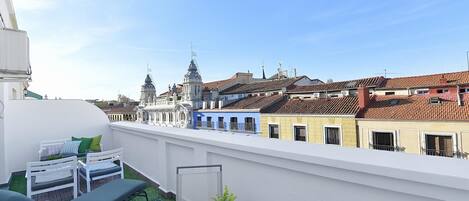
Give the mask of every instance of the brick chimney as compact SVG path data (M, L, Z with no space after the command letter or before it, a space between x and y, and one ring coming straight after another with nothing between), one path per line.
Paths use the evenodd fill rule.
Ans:
M439 84L447 84L448 82L448 80L444 77L444 73L439 80Z
M360 110L361 110L365 109L368 105L369 101L369 91L368 87L361 85L360 85L357 90L358 93L357 93L359 105Z

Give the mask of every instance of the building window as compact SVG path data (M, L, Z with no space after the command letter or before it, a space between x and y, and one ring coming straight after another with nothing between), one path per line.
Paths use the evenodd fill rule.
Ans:
M254 118L250 117L246 117L245 120L245 131L254 132L255 130L255 123Z
M395 92L385 92L385 95L395 95Z
M279 137L279 126L276 124L271 124L267 125L269 126L269 137L272 138L278 139Z
M460 88L459 93L469 93L469 88Z
M371 148L376 150L395 151L396 149L394 142L395 141L393 132L372 132L372 141Z
M208 116L210 117L207 117L207 126L208 128L212 128L212 117Z
M169 122L173 122L173 114L171 113L169 113Z
M418 89L417 91L416 89L416 94L420 95L424 95L429 93L429 90L427 89Z
M336 127L325 127L325 144L332 144L339 145L341 144L340 135L340 128Z
M306 126L294 126L294 140L297 141L306 141Z
M238 124L237 117L231 117L230 120L230 130L238 130Z
M196 125L198 128L202 127L202 117L201 116L197 116L197 121Z
M454 140L452 136L448 135L425 135L425 151L426 155L442 156L447 157L452 157L455 155L455 151L453 148L454 144Z
M437 93L439 94L446 93L449 91L446 87L446 89L437 89Z
M218 128L220 129L224 129L225 128L224 121L224 117L218 117Z

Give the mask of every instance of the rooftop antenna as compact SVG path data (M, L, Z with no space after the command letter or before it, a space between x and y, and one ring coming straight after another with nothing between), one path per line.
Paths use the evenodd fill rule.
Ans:
M399 73L395 73L389 72L387 68L384 69L384 74L382 73L375 73L375 75L384 75L384 78L387 78L389 74L390 75L393 74L397 74Z
M262 79L266 80L264 79L266 79L264 68L265 66L264 65L264 60L262 63L262 67L261 65L262 69Z
M466 54L467 66L467 71L469 71L469 49L467 52L466 50Z

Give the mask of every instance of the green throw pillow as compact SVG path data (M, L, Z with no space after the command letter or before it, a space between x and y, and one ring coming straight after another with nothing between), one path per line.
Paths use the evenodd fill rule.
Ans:
M89 151L91 143L92 143L92 138L84 138L86 137L78 138L72 137L72 141L81 141L79 148L78 153L87 153Z
M100 144L102 136L103 135L99 135L97 136L90 139L92 139L90 147L90 150L94 152L100 152L101 150Z

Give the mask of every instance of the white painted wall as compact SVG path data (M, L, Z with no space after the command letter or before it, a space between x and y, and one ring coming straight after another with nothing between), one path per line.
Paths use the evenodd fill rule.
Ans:
M154 181L160 184L163 190L176 192L176 167L190 165L223 164L223 180L237 196L239 201L266 200L335 200L339 201L348 200L413 200L465 200L469 194L469 162L465 160L452 159L440 157L418 156L409 154L324 145L310 144L227 134L211 131L174 128L165 128L126 122L111 123L114 147L124 147L124 161ZM187 191L184 195L187 201L209 200L214 184L210 179L199 177L186 178Z
M3 26L1 21L0 24L0 28L5 27L5 28L16 29L18 28L16 23L16 19L14 10L11 0L0 0L0 15L2 16L4 25L3 23Z
M11 172L25 170L27 162L38 160L39 142L46 140L54 140L71 138L71 136L95 136L99 134L103 135L102 143L104 149L110 149L112 146L112 140L111 131L109 128L109 121L105 113L95 106L85 101L79 100L8 100L4 113L4 135L0 145L4 154L3 158L0 157L0 163L3 164L3 175L0 175L0 183L5 183Z

